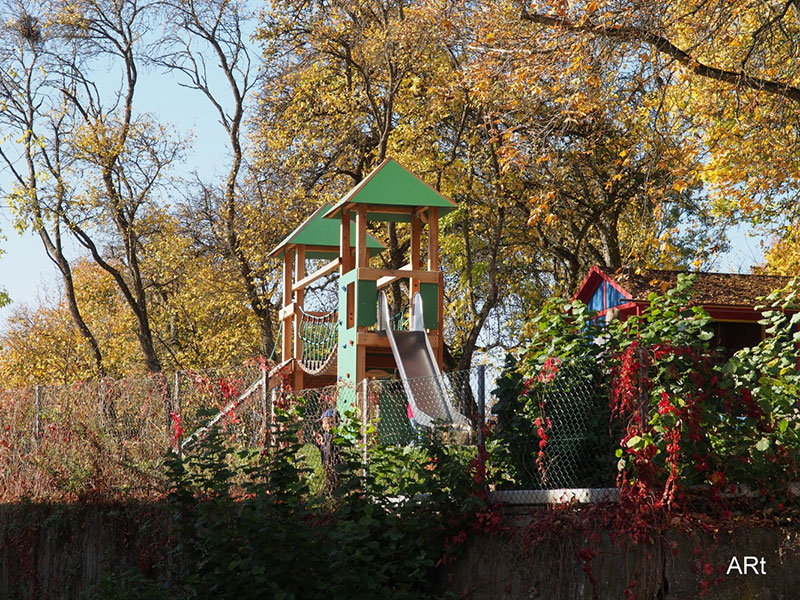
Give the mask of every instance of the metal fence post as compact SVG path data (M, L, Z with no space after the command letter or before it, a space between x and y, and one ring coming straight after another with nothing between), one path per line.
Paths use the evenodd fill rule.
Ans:
M478 448L477 457L479 465L478 476L481 478L480 485L484 494L488 491L488 483L486 479L487 463L488 458L485 447L485 439L484 435L485 427L485 410L486 404L485 381L485 365L479 365L477 370L478 380L478 433L477 438Z
M262 447L266 447L268 438L268 428L269 426L267 422L268 416L267 408L268 386L268 380L266 368L262 366L261 389L261 404L260 408L261 416L261 439Z
M276 388L272 392L270 401L269 424L269 448L271 453L274 453L275 449L277 446L277 429L275 409L278 399L279 392Z
M180 392L180 372L176 371L174 374L173 406L173 410L176 414L180 414L181 407Z
M485 372L486 368L484 364L477 367L478 385L478 415L479 419L477 437L477 442L479 447L483 447L485 442L484 438L485 418Z
M181 430L178 429L180 422L181 407L180 392L180 372L175 370L174 377L174 383L172 407L172 411L178 420L172 419L175 424L176 434ZM174 450L180 457L182 447L180 435L175 435L174 444Z
M42 385L35 385L35 412L34 435L37 440L41 437L42 420Z
M366 467L368 458L367 454L368 434L368 426L369 416L368 412L369 408L368 396L369 390L369 381L367 377L362 380L362 416L361 420L362 434L362 442L363 446L362 455L362 459L366 475Z

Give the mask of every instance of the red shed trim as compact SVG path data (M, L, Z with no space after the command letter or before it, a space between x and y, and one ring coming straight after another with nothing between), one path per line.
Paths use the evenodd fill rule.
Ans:
M693 303L704 308L715 321L740 322L756 322L762 318L761 312L755 309L755 297L764 296L786 285L791 278L779 276L697 272L694 288L698 297ZM602 284L613 286L622 296L623 303L615 307L622 318L640 313L649 303L647 296L651 292L661 293L675 286L679 274L691 274L687 271L675 271L652 269L643 269L639 271L628 269L613 270L595 265L590 269L573 298L588 304ZM608 313L606 288L603 289L603 310L598 311L597 316L604 316ZM714 302L711 296L730 298L730 302ZM624 279L630 280L632 286L626 286ZM737 302L740 293L744 298Z

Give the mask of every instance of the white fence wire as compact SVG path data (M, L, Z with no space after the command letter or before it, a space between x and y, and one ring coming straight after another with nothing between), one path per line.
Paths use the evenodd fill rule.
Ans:
M275 415L286 407L302 405L304 418L299 433L303 456L317 479L323 480L332 431L350 413L362 423L363 446L413 446L435 431L441 444L469 446L486 445L488 489L499 502L526 503L556 502L560 489L601 489L614 488L614 457L604 400L597 393L598 374L584 365L565 366L533 394L517 396L517 406L507 415L508 401L491 396L498 384L486 378L484 367L444 374L441 378L419 378L410 383L391 378L367 380L355 388L337 386L297 391L270 389L264 368L255 365L233 369L175 373L171 375L0 391L0 497L8 501L23 498L60 499L103 494L140 497L160 494L164 483L163 461L168 451L196 452L209 426L221 428L228 443L241 447L269 449L279 443L281 433ZM452 417L434 427L423 426L413 408L427 407L440 403ZM546 428L546 444L542 445L542 429L535 424L537 415ZM606 493L582 493L588 497L607 497ZM485 410L494 404L494 413Z

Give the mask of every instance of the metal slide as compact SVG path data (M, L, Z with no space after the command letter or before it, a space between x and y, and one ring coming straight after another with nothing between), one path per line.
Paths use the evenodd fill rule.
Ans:
M384 292L379 295L378 329L387 335L411 409L418 424L425 427L431 427L436 423L461 425L469 427L469 420L455 409L450 400L452 396L447 384L440 371L424 328L422 299L419 293L415 293L412 300L413 306L413 321L409 325L409 331L392 331L388 301Z

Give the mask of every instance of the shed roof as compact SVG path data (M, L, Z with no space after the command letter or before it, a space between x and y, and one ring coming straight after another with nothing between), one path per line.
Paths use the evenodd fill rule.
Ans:
M282 256L287 246L294 245L315 246L315 250L306 252L306 258L320 258L327 259L336 257L339 253L340 237L340 224L336 221L323 218L324 213L330 209L330 204L325 203L320 207L269 253L269 257ZM366 242L371 256L378 254L385 249L384 245L369 234ZM350 223L351 231L350 238L352 248L355 244L355 225ZM329 247L329 251L321 247Z
M388 212L381 212L379 207L408 207L412 208L437 207L441 216L455 209L456 205L393 159L387 158L333 206L324 216L330 218L338 215L344 207L362 204L370 205L373 209L368 211L368 218L373 220L390 221L409 221L409 216Z
M759 303L758 298L765 296L777 289L784 287L789 281L790 277L768 275L703 272L695 272L696 277L692 289L694 302L701 305L740 306L752 307ZM663 293L677 285L678 274L690 274L690 271L670 270L625 268L617 270L604 267L594 267L592 271L603 275L605 279L612 280L626 295L628 299L644 303L651 292ZM590 283L591 273L584 282L584 286Z

